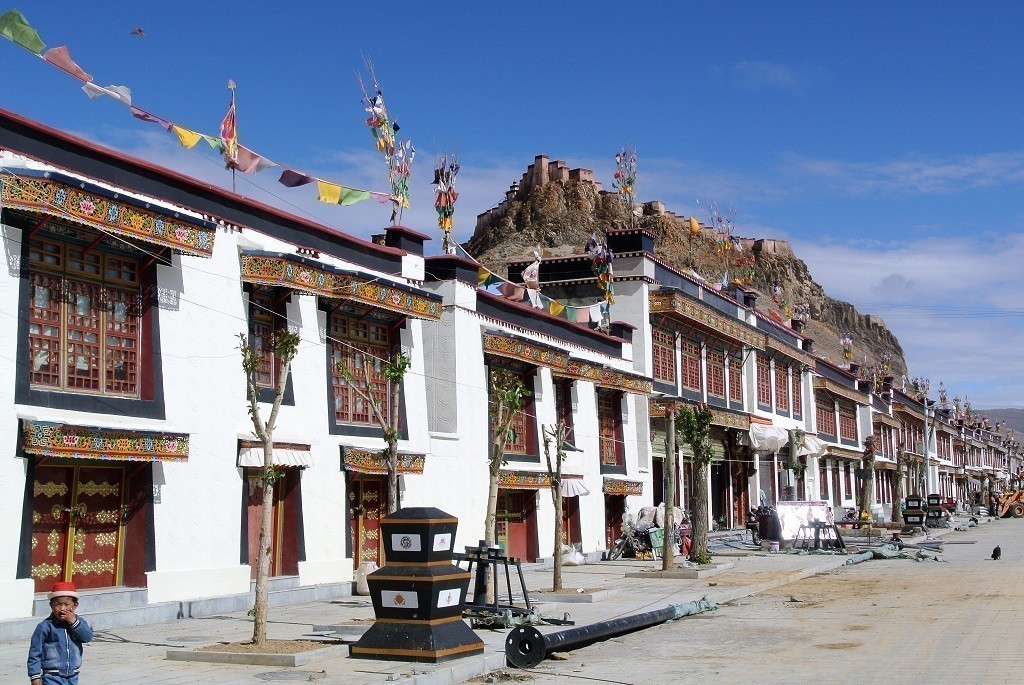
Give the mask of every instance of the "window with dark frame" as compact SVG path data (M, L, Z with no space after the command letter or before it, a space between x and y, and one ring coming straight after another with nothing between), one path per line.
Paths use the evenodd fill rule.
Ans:
M828 500L829 496L828 489L828 470L825 458L819 458L819 495L821 500Z
M36 389L48 389L133 398L140 397L140 373L145 351L141 349L142 286L139 260L112 252L97 244L88 249L71 242L62 242L37 236L28 240L28 277L30 296L28 317L30 386Z
M333 313L328 323L328 334L331 346L332 378L335 420L339 423L360 424L375 424L376 420L369 404L355 388L359 388L379 403L384 420L389 422L388 395L388 380L383 374L383 366L390 357L390 328L388 323L347 316L340 313Z
M725 398L725 356L723 352L715 350L711 350L708 355L707 369L708 379L708 394L716 397Z
M740 355L734 355L730 354L728 358L729 368L729 397L730 401L742 402L742 359Z
M756 363L757 369L757 400L759 405L764 406L771 406L772 392L770 366L770 358L763 354L758 354Z
M836 416L834 402L831 397L825 396L823 397L816 397L816 420L818 432L830 436L837 436Z
M842 401L839 405L839 437L848 440L857 440L856 412L855 407Z
M775 367L775 405L777 411L788 412L789 408L789 389L790 385L789 378L789 366L784 364L777 363Z
M621 416L621 403L622 393L613 391L598 391L598 416L599 422L601 466L624 466L624 455Z
M652 332L652 350L653 376L657 380L672 384L676 384L676 369L675 332L666 329L655 327Z
M522 408L513 417L510 426L513 433L512 438L506 443L504 453L514 455L537 455L536 442L536 421L532 409L532 397L528 396L524 399ZM520 376L522 383L528 391L532 392L532 378L535 370L517 370L505 369ZM505 367L489 367L488 374L492 374L500 368Z
M802 374L799 367L793 367L791 383L792 387L792 413L795 419L802 417L802 385L801 380Z
M702 391L701 378L701 359L700 344L691 340L684 340L682 344L682 376L683 387L689 390L698 391Z
M256 372L256 386L261 387L274 388L277 380L275 367L276 359L274 352L274 343L276 326L273 297L269 291L262 290L250 294L249 298L250 306L250 343L259 361L259 366Z
M574 439L572 403L572 395L573 379L556 377L554 383L556 416L557 420L566 427L565 440L571 443Z

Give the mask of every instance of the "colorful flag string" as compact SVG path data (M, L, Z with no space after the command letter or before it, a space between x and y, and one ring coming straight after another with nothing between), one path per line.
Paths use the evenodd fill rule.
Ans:
M289 168L238 144L234 97L222 122L218 136L207 135L173 123L146 110L133 103L131 90L127 86L111 85L104 87L93 84L93 78L72 59L66 46L59 46L43 52L45 44L20 11L12 9L0 16L0 34L83 83L82 89L90 99L107 96L127 106L131 115L137 119L158 125L176 136L183 148L192 149L202 140L213 150L223 154L229 167L246 174L254 174L272 167L281 167L283 171L278 182L287 187L295 187L317 182L319 201L346 206L370 198L383 202L393 201L396 196L395 181L391 192L371 191L333 183ZM402 151L404 167L397 168L399 184L405 190L398 206L408 207L408 167L415 152L408 142Z

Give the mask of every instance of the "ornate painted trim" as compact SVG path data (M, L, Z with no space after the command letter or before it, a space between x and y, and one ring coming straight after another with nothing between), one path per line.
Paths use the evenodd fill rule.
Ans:
M544 366L556 369L564 369L569 361L569 353L537 343L509 336L483 332L483 353L497 356L519 360L532 365Z
M107 460L116 461L188 461L189 434L173 434L134 430L111 429L29 420L22 420L22 445L24 453L51 457Z
M792 359L794 359L806 365L813 367L815 363L815 358L804 351L786 344L766 334L764 342L764 347L780 353Z
M580 360L570 358L564 370L563 375L578 379L590 381L601 387L619 390L626 392L649 395L653 393L653 380L648 378L631 374L607 367Z
M387 469L386 459L382 450L376 450L361 448L342 446L342 466L343 470L367 474L387 474ZM421 453L398 452L398 473L422 474L424 470L426 454Z
M901 424L899 420L886 414L876 412L872 412L872 422L887 425L896 428L900 428Z
M866 393L859 392L842 386L835 382L825 378L815 378L813 382L813 386L815 390L823 390L834 395L851 401L861 405L869 405L870 399Z
M639 482L616 478L605 477L603 480L602 493L608 494L638 496L642 496L643 492L643 483Z
M0 203L3 207L51 216L85 225L100 230L171 248L182 253L200 257L212 257L216 228L177 218L119 199L113 199L49 178L24 177L4 174L0 186Z
M336 270L325 264L312 264L301 258L279 253L252 253L242 252L241 257L241 278L243 282L289 288L302 292L334 300L346 300L418 318L437 320L441 318L441 299L426 293L420 293L349 272Z
M710 408L712 416L712 425L720 427L734 428L746 431L750 429L751 420L749 415L724 411L712 407Z
M688 324L696 324L720 336L724 336L759 350L764 348L765 334L755 332L700 303L673 292L656 292L649 295L649 309L651 314L664 314Z
M551 484L550 478L547 472L499 470L498 484L500 488L511 489L534 489L550 488Z
M274 448L279 449L303 452L307 452L311 450L311 446L308 444L284 442L274 440ZM258 448L262 449L263 445L259 440L240 440L239 445L240 449L251 449Z

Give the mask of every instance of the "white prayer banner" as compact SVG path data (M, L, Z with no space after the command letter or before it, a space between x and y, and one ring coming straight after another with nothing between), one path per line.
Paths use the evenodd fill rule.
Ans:
M461 597L461 590L456 588L457 589L441 590L438 597L437 608L443 608L457 605L460 601Z
M435 534L433 541L432 551L445 551L451 549L451 533Z

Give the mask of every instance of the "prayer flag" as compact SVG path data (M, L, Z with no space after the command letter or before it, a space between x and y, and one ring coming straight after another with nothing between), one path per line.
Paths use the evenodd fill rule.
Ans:
M153 115L146 111L134 106L130 106L129 110L132 116L144 121L155 123L163 127L166 131L170 132L172 129L172 124L169 122Z
M308 184L317 180L313 177L290 169L284 168L278 182L287 187L296 187Z
M190 149L196 145L202 137L202 135L196 132L172 124L172 130L177 136L182 146L188 149Z
M129 87L111 85L104 88L96 85L92 82L88 82L83 85L82 89L91 99L95 99L103 95L106 95L130 107L132 106L131 93Z
M499 285L498 289L501 294L508 299L518 302L523 299L525 292L525 287L506 281Z
M277 166L277 164L255 153L247 148L239 145L237 156L237 169L244 173L254 174L267 168Z
M221 123L219 134L224 144L224 149L225 161L229 167L237 166L238 160L238 140L236 122L234 91L232 91L232 98L227 112Z
M574 314L573 319L576 323L581 324L589 323L590 319L590 307L579 307L574 309L573 314Z
M21 12L16 9L12 9L0 16L0 34L26 49L38 55L42 52L45 45L35 30L29 24Z
M548 310L551 315L562 317L566 309L566 307L560 303L555 300L551 300L549 304Z
M318 189L318 199L322 202L347 206L369 198L371 194L367 191L350 188L317 179Z
M66 46L58 46L43 53L42 58L60 68L75 77L85 82L92 82L92 76L86 72L72 60Z
M536 308L543 308L541 298L542 296L538 290L531 289L527 289L527 294L529 298L531 305Z
M203 134L200 134L201 138L209 145L212 150L223 153L225 148L223 142L220 138Z

